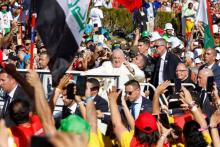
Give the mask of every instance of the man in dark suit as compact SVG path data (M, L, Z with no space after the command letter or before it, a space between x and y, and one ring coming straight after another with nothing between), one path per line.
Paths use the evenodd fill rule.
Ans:
M216 62L217 53L215 49L211 48L210 48L206 50L205 53L205 64L201 65L199 69L199 71L202 69L207 68L211 69L214 75L215 81L217 85L218 89L220 89L220 68L218 64Z
M156 87L163 82L167 80L174 80L176 76L175 71L177 66L180 61L178 57L171 53L167 51L167 44L165 40L164 39L160 39L155 42L155 47L160 57L157 59L156 64L154 71L152 82L152 84Z
M128 108L129 108L132 115L135 119L137 119L140 113L147 112L153 113L152 112L152 104L151 100L148 99L142 96L141 95L141 91L139 82L135 80L131 80L125 83L125 96L128 100L127 102Z
M201 70L200 69L198 76L198 84L201 88L201 90L198 98L197 101L201 108L203 113L207 114L209 118L210 116L211 118L211 115L215 112L216 108L212 105L210 99L211 95L207 93L206 88L207 83L207 79L209 76L213 76L214 75L211 69L206 68Z
M101 119L102 122L108 124L110 120L110 115L106 114L107 113L109 108L108 107L108 103L105 99L98 95L99 90L100 86L100 84L98 80L94 78L91 78L87 79L87 84L86 95L92 97L93 97L94 104L97 112L97 118Z
M0 72L0 86L3 90L5 92L4 101L4 105L1 113L1 117L5 119L7 128L15 125L13 121L11 119L8 111L9 105L13 100L18 99L23 99L27 101L31 104L30 100L27 95L21 87L16 81L13 77L8 74L2 69ZM31 107L32 109L32 104Z

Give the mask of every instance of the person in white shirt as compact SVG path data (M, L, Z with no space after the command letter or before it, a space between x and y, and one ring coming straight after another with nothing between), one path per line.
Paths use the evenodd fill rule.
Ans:
M102 6L102 2L96 2L94 6L91 10L89 16L90 20L89 25L90 23L93 27L95 23L96 24L97 24L98 27L102 27L102 19L104 18L103 15L103 11L99 8Z
M0 26L1 30L0 30L3 35L4 35L10 32L11 28L11 23L13 19L12 16L11 12L6 9L8 9L8 5L6 3L2 3L1 5L0 18Z
M112 53L112 61L107 61L103 63L100 67L96 68L86 71L86 74L93 75L110 75L114 74L115 75L119 75L119 87L120 89L124 89L124 83L125 83L131 79L135 79L139 81L140 82L145 82L145 76L143 71L138 68L138 66L132 63L130 63L125 60L125 57L123 51L120 49L115 49Z

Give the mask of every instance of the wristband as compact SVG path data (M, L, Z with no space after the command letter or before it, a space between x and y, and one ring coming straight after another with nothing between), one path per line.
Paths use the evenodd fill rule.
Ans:
M191 101L188 105L190 110L191 109L194 107L192 106L196 106L196 102L195 101Z
M217 125L215 124L210 124L209 127L211 129L217 128Z
M199 128L198 131L200 132L204 132L202 131L208 130L209 127L205 127L207 128Z
M93 100L93 97L91 96L87 97L86 98L86 103L91 102L89 101Z

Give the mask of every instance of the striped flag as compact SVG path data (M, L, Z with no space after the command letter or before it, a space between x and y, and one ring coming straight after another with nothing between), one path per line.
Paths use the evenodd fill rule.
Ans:
M88 0L32 0L35 6L34 6L33 10L35 10L37 14L37 22L36 27L47 50L51 58L49 63L49 67L52 73L53 81L53 85L56 85L59 80L67 69L72 61L74 56L78 49L83 35L89 6L90 1Z
M213 30L212 27L212 18L210 8L208 1L209 0L200 0L199 8L198 11L197 15L196 22L203 22L204 28L204 47L205 49L209 48L213 48L214 46Z

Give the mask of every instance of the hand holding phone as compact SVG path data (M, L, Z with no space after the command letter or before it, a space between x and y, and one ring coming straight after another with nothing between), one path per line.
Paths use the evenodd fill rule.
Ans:
M180 79L176 79L175 82L175 92L178 93L181 91L181 80Z
M207 88L206 86L207 90L208 95L209 94L213 91L214 81L215 81L214 76L210 76L208 77L207 78Z

